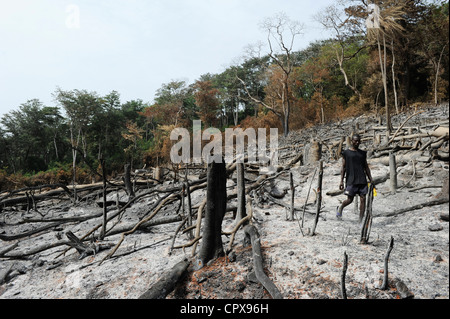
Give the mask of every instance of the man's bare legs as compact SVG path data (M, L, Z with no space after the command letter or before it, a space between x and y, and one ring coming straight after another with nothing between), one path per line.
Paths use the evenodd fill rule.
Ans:
M365 211L366 199L366 195L359 195L360 199L360 210L359 223L361 223L364 217Z
M340 218L342 217L342 213L344 208L349 205L353 202L354 196L350 196L348 195L346 200L338 207L337 213L337 217Z
M360 199L360 203L359 210L360 208L359 222L361 223L363 219L365 212L365 205L366 195L359 195ZM341 217L344 208L352 203L354 199L354 196L350 196L348 195L346 200L344 200L344 203L343 201L340 207L339 205L338 212Z

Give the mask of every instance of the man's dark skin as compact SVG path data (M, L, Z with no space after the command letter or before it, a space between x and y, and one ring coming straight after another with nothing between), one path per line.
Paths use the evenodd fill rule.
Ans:
M357 151L361 142L360 136L356 135L352 137L350 149L352 151ZM339 186L340 190L344 190L344 178L346 175L346 163L345 158L343 158L341 172L341 181ZM366 195L360 195L360 211L359 222L361 222L364 216L365 210L365 205ZM354 196L348 195L346 200L343 202L339 208L339 212L342 214L343 209L347 206L353 202ZM364 166L364 170L371 184L374 185L370 170L366 159Z

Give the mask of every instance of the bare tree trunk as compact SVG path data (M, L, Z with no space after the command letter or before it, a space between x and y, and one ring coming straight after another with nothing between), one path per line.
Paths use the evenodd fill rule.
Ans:
M341 47L341 52L340 54L337 48L336 51L336 57L338 62L339 68L341 72L344 77L345 85L351 89L355 94L357 94L359 101L361 101L361 94L357 88L351 84L349 80L346 72L343 66L344 56L344 49L345 48Z
M399 114L398 101L396 86L395 67L395 62L394 43L394 39L392 38L391 42L392 60L392 68L391 66L392 72L393 90L394 94L394 98L395 104L396 114Z
M192 225L192 214L191 216L192 210L192 204L191 200L190 187L188 182L187 182L185 184L186 191L186 195L188 200L187 217L187 227L191 227ZM189 240L194 238L192 229L188 233ZM186 180L187 181L187 178Z
M341 275L341 293L342 299L347 299L347 296L345 283L346 275L348 264L348 256L346 252L344 252L343 267Z
M320 210L322 202L322 189L323 169L323 160L320 160L319 165L319 173L318 180L317 193L316 214L311 234L313 236L315 235L315 231L318 221L320 213Z
M441 60L446 46L448 45L446 44L443 48L440 54L440 56L436 67L436 71L434 85L434 100L436 106L438 103L438 86L439 72Z
M131 182L131 166L130 164L126 164L124 167L124 182L128 196L129 196L128 199L129 200L135 197L135 195L132 183Z
M391 239L389 244L388 249L385 256L384 265L384 277L382 285L380 288L382 290L386 290L388 287L388 265L389 257L394 245L394 239L391 235Z
M377 33L377 41L379 57L380 67L381 72L385 98L386 118L387 132L391 133L391 122L389 109L388 100L387 78L386 69L386 43L384 33L383 36L383 52L384 60L382 56L381 45L379 35L379 30Z
M207 175L207 198L205 216L205 221L202 239L202 244L199 253L199 266L204 266L211 260L223 255L224 253L221 235L222 231L222 223L226 210L226 169L224 161L222 159L221 163L214 163L208 164Z
M106 232L107 216L106 194L106 177L105 160L102 158L100 161L102 169L103 190L103 221L102 228L100 234L100 239L103 240L105 236Z
M396 159L394 154L391 150L389 153L389 157L390 177L390 181L391 193L394 194L396 193L397 189L397 182Z
M290 220L293 221L294 221L294 214L295 210L294 205L295 193L295 189L293 179L293 175L291 171L290 174L290 181L291 199L290 216Z
M244 164L242 163L238 163L236 169L237 167L237 204L236 223L240 223L239 222L242 218L246 217L246 205L245 190L244 169Z
M370 233L373 215L372 217L373 194L374 186L372 183L369 188L369 191L367 195L366 204L366 210L364 219L361 231L360 243L363 244L367 244L369 240Z

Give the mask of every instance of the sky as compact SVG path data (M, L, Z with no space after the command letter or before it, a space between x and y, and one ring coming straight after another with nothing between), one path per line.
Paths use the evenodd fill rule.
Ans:
M304 24L303 35L296 38L294 50L300 50L317 40L329 38L329 34L312 18L335 0L104 0L0 0L0 118L31 99L39 99L45 106L58 106L52 96L58 87L64 90L78 89L105 95L114 90L120 93L122 102L139 99L152 104L156 91L164 84L174 80L183 80L190 84L206 73L219 74L244 54L246 46L260 42L266 42L267 33L260 28L262 20L283 11L290 19Z

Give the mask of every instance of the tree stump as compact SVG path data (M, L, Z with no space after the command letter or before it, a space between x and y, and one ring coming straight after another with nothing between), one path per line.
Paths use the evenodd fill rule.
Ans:
M207 195L205 213L204 227L202 239L202 244L199 253L199 265L203 266L207 264L208 261L224 255L222 240L221 236L222 230L222 223L226 210L226 202L227 198L226 189L226 168L223 159L221 163L212 163L208 165L207 172Z
M322 152L321 145L318 141L312 140L311 143L307 144L304 149L304 158L305 164L314 164L320 160L321 158Z

